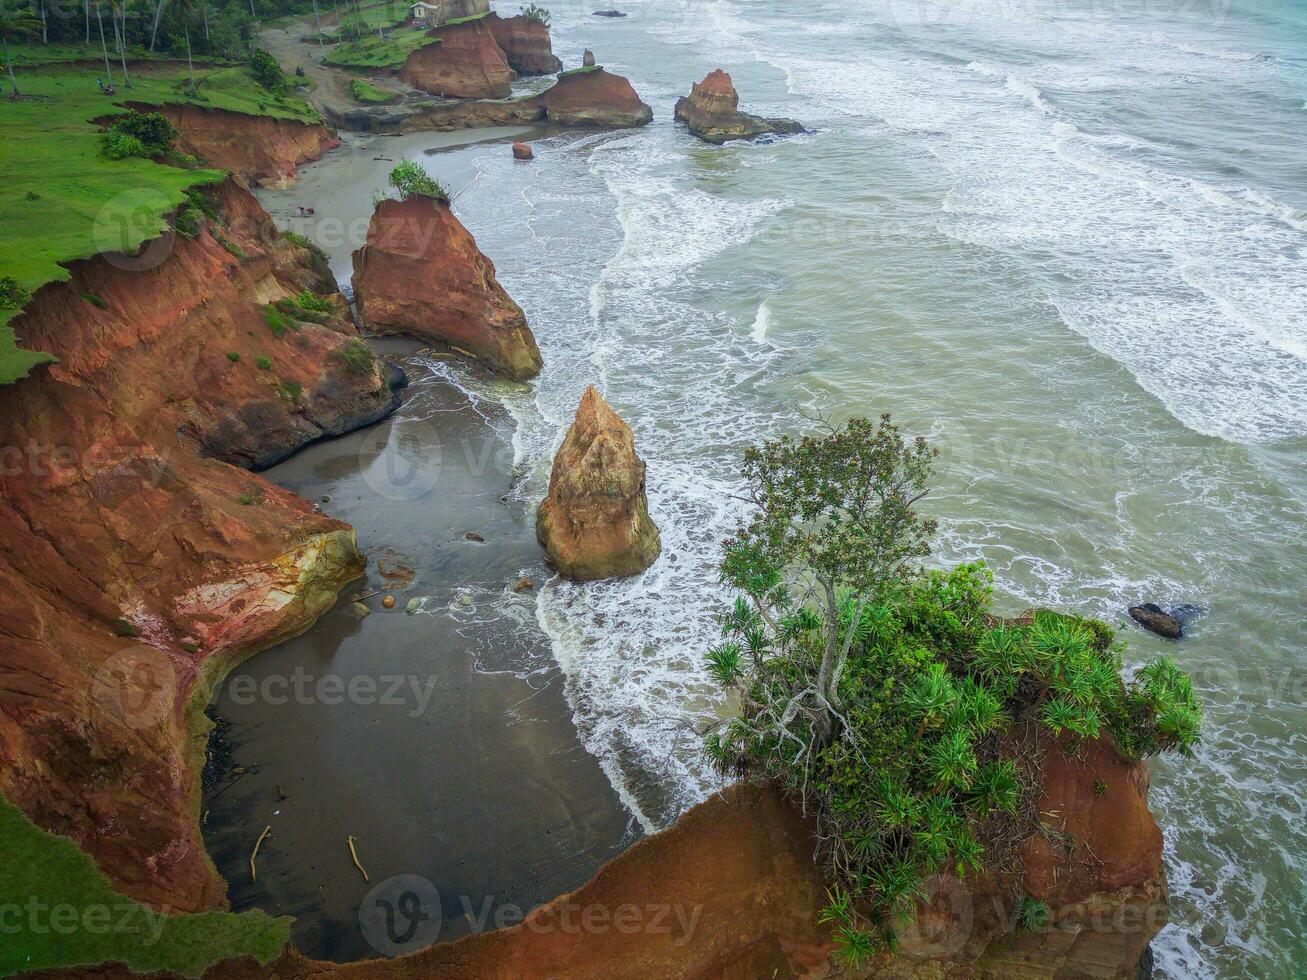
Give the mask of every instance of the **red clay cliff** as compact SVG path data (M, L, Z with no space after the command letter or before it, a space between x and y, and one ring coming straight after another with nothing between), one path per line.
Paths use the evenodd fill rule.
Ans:
M552 74L561 70L562 62L553 54L549 30L543 22L521 15L503 18L492 12L485 20L497 44L503 52L509 66L521 75L535 75Z
M158 111L170 120L179 133L178 149L198 157L213 167L229 171L253 185L278 188L286 187L296 179L298 165L319 159L324 152L341 144L321 123L308 123L265 116L256 116L187 104L150 105L139 103L127 103L130 107L142 112Z
M203 707L217 678L240 659L305 630L364 567L349 526L316 513L308 503L236 466L279 457L315 439L382 417L397 405L380 361L345 356L357 339L346 321L291 322L278 339L270 330L264 304L333 286L310 252L282 238L248 192L230 180L211 193L221 221L205 222L193 238L157 239L136 256L104 255L70 265L70 280L43 287L12 325L25 342L56 354L60 361L0 390L0 445L24 448L24 459L0 476L0 791L40 826L70 837L95 860L119 891L174 912L224 907L226 890L205 854L198 825L198 757L203 749Z
M400 333L460 351L513 379L522 380L538 375L542 363L537 345L523 313L498 283L492 262L480 252L473 237L454 215L447 203L414 194L405 200L382 200L371 219L366 245L353 254L353 283L358 311L366 328L376 333Z
M487 22L488 17L436 28L427 33L440 41L417 49L409 55L399 74L400 79L416 88L437 95L460 98L502 99L511 95L511 84L515 75Z
M567 125L624 128L644 125L652 121L652 109L642 101L626 77L608 73L600 66L589 69L580 69L560 75L555 85L535 98L544 108L547 120Z

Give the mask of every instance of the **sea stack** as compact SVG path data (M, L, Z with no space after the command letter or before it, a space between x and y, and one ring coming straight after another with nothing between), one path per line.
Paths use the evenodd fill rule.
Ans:
M707 142L717 144L739 139L747 140L770 134L791 134L804 132L804 126L793 120L778 118L763 118L738 111L738 96L729 74L719 68L708 74L703 81L693 85L691 95L678 99L674 112L675 120L686 124L690 132Z
M386 199L378 205L370 223L366 245L354 253L352 279L358 313L366 328L375 333L404 334L464 353L512 379L523 380L538 375L542 362L535 340L522 311L498 283L492 261L480 252L472 235L453 214L447 202L416 193L403 200Z
M599 66L588 66L562 73L554 86L535 98L544 106L547 120L565 125L616 128L643 126L652 121L652 109L641 100L628 80L622 76L609 73Z
M548 27L542 20L520 14L502 19L498 14L490 13L485 21L496 42L503 52L510 68L522 75L539 75L556 73L562 69L562 63L553 53Z
M572 424L554 460L548 492L537 513L537 535L550 560L564 577L580 580L592 580L638 574L650 566L661 553L660 533L648 514L644 462L635 452L632 431L592 386L585 391Z

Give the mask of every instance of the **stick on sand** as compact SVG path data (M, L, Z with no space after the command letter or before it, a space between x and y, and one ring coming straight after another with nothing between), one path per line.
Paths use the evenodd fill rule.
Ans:
M370 877L360 862L355 847L355 839L351 834L347 838L347 842L353 861L353 862L364 878L365 882L370 882Z
M257 874L255 862L257 854L263 842L270 834L271 830L271 826L266 826L262 833L257 840L249 859L252 881L257 881Z

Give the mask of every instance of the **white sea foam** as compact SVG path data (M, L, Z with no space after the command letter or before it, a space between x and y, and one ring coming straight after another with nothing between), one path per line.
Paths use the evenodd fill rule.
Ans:
M772 314L769 297L765 297L759 304L753 323L750 329L750 337L759 344L767 343L772 320Z

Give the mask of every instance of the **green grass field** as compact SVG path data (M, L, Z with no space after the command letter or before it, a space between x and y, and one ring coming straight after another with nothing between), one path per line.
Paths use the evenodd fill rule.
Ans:
M350 81L350 91L352 96L361 103L368 105L376 105L392 103L398 101L401 97L398 93L377 87L362 79L355 79Z
M100 135L93 119L122 112L127 101L152 105L191 102L207 107L307 122L321 121L313 107L298 99L274 96L257 85L245 67L196 67L197 96L189 96L185 67L172 62L135 65L132 88L126 88L115 68L116 96L101 95L96 80L104 74L85 64L65 64L18 71L19 88L27 98L18 101L0 100L0 224L0 278L11 277L31 293L47 283L68 278L62 264L104 251L129 250L164 231L164 215L178 205L189 187L222 179L217 170L187 170L135 158L112 162L100 155ZM0 309L0 384L13 382L50 357L18 348L8 322L20 311L12 307ZM16 54L28 55L31 46L13 46Z
M164 915L113 891L103 873L70 839L45 832L30 822L21 811L0 797L0 909L5 910L4 940L0 945L0 976L50 969L88 966L119 961L138 972L171 971L190 977L199 977L205 968L221 959L251 955L265 964L279 955L289 942L290 918L272 918L262 912Z
M398 67L404 63L411 52L430 44L439 43L439 39L428 37L424 29L413 28L395 28L383 39L374 34L339 44L323 59L325 64L343 68L374 69Z

